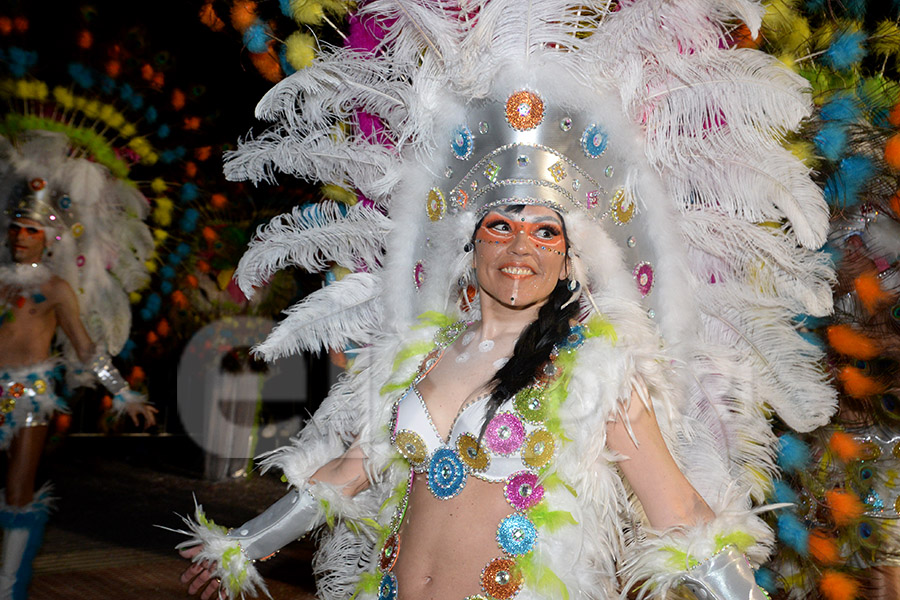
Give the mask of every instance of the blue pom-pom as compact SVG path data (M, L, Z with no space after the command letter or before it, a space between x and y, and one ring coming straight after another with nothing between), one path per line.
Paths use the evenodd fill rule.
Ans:
M189 244L182 242L175 248L175 253L182 257L187 257L191 252L191 248Z
M790 512L782 512L777 519L777 536L784 544L804 556L808 554L808 546L809 532L794 514Z
M754 572L756 584L763 588L768 594L773 595L777 592L777 579L775 573L767 568L763 567Z
M170 135L171 131L170 127L165 123L158 128L157 132L157 136L162 139L166 138Z
M824 191L825 199L832 207L847 207L855 205L859 202L862 189L876 171L874 164L870 158L859 155L852 155L841 160L838 171L832 174L826 182Z
M101 91L105 94L111 94L115 91L117 84L115 80L108 76L102 76L99 83Z
M134 93L133 88L129 84L125 83L120 87L119 94L120 98L125 102L129 102Z
M291 0L279 0L279 6L282 13L285 16L293 19L293 14L291 10Z
M163 281L160 286L160 290L165 294L169 294L175 289L171 281Z
M158 112L156 108L150 105L145 112L145 118L147 122L152 124L155 123L158 118Z
M130 360L136 347L136 343L132 340L128 339L120 352L117 356L124 360Z
M287 76L291 75L296 72L296 70L287 59L286 53L287 49L286 45L282 44L280 48L278 53L279 59L279 63L283 71Z
M94 76L89 68L80 63L70 63L68 69L69 74L78 86L88 89L94 86L95 82Z
M791 434L784 434L779 437L779 446L777 454L777 463L782 470L789 473L794 473L806 468L810 460L810 451L808 445L798 438Z
M162 302L161 298L158 294L154 293L149 295L145 303L145 307L155 311L161 308Z
M191 202L197 199L199 195L199 189L197 185L190 182L183 184L181 191L181 200L184 202Z
M857 121L860 115L860 110L858 100L850 94L846 93L837 94L819 109L819 117L825 121Z
M825 52L822 61L839 71L846 70L855 66L860 62L865 55L866 51L863 46L865 39L865 34L857 31L841 31L833 39L831 44Z
M38 57L37 53L32 51L28 51L18 47L9 47L8 52L9 70L13 76L19 78L24 77L29 69L37 63Z
M144 97L138 94L134 94L130 100L130 104L133 110L137 111L142 109L144 103Z
M183 261L183 257L176 253L170 253L167 258L167 262L171 265L177 266Z
M197 226L197 221L199 217L199 213L194 209L188 209L184 214L180 222L180 229L187 233L193 232Z
M139 315L142 320L144 321L148 321L152 319L153 315L152 311L146 308L144 308L139 311Z
M175 153L172 149L168 149L160 153L160 161L164 164L170 164L178 159L177 158Z
M784 503L797 504L799 500L799 497L796 491L791 488L787 483L782 480L777 480L773 482L773 498L776 503Z
M261 21L258 20L247 28L243 35L243 41L249 51L253 53L264 53L268 51L267 43L270 38L270 32L268 26L264 25Z
M160 276L164 279L170 279L174 278L176 273L174 268L170 266L166 265L160 269Z
M179 146L174 149L175 156L179 159L184 158L187 152L185 147L183 146Z
M827 122L813 138L814 143L819 153L825 158L830 161L837 161L844 155L847 143L847 134L846 127L843 123L835 122Z

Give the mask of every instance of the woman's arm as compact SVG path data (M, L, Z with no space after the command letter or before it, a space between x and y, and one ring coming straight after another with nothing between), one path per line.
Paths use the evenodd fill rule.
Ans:
M652 527L659 529L665 529L676 526L689 526L711 521L715 514L683 474L666 446L650 402L645 404L636 390L633 390L627 413L631 434L621 416L607 425L607 444L609 448L625 457L618 465L639 499Z

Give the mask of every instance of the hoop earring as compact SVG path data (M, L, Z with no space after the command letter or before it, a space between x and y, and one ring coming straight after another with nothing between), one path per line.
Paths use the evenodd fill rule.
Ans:
M470 241L464 245L463 249L465 253L469 253L473 251L474 249L474 244Z
M579 299L581 295L581 286L580 282L574 279L570 279L567 283L567 288L572 294L570 298L559 308L564 310L566 307Z
M571 292L576 292L579 288L581 283L574 279L569 279L567 283L567 289Z

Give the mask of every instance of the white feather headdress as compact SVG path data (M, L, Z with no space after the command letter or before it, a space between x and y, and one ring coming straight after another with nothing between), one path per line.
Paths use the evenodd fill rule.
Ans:
M499 147L490 143L502 118L470 121L473 115L502 110L515 92L535 93L550 117L531 128L531 145L552 148L571 113L575 151L560 152L569 176L556 182L574 197L591 191L572 173L590 151L589 126L599 124L612 171L609 197L597 211L577 205L564 216L575 254L575 271L586 289L585 310L599 309L617 328L624 347L662 348L678 376L672 383L678 412L697 425L684 432L684 466L701 493L715 496L717 483L731 478L761 501L767 484L764 474L773 472L773 436L766 421L773 413L794 429L805 431L825 423L834 409L834 394L817 364L821 352L798 335L791 318L799 314L824 315L831 311L831 267L817 249L825 240L828 210L805 165L782 147L783 139L811 110L805 82L762 51L729 47L727 32L741 21L756 32L763 9L750 0L541 1L497 0L453 3L418 0L376 0L363 5L360 15L378 19L387 34L375 52L326 48L313 64L276 85L258 104L257 116L273 124L265 133L242 142L225 165L228 178L271 182L279 172L306 180L353 187L375 204L340 216L333 210L320 223L281 221L263 231L238 271L245 294L262 272L291 263L320 270L323 260L337 260L361 273L308 296L260 349L268 359L301 349L371 343L381 335L407 329L424 310L453 312L466 262L460 258L475 225L476 210L459 202L457 183L469 173L483 186L496 184L478 162ZM359 128L360 113L376 116L382 127L374 132ZM465 131L476 147L463 162L453 162L467 152Z

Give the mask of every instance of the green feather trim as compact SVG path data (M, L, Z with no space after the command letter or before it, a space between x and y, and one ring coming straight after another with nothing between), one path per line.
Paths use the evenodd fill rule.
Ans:
M578 497L577 491L572 487L563 481L556 472L552 472L542 479L541 482L545 489L553 489L560 486L564 486L574 497Z
M740 531L735 531L728 534L720 534L715 537L717 551L721 551L729 546L734 546L738 551L744 552L748 548L756 543L755 538L746 532Z
M415 379L415 374L403 381L392 383L388 383L383 386L380 390L380 394L383 395L399 390L403 390L407 388L412 384Z
M568 600L569 596L568 590L563 580L556 575L552 570L546 567L535 560L534 556L529 554L517 558L516 565L523 577L528 588L538 590L544 593L547 597L558 598L564 600Z
M326 517L326 523L330 529L334 529L336 519L329 502L325 499L321 499L320 502L321 505Z
M436 326L440 328L446 327L455 323L456 320L446 315L436 311L427 311L417 316L418 324L413 328L418 329L430 326Z
M225 527L215 524L213 520L207 519L205 513L199 512L197 515L198 522L203 526L212 531L219 534L226 535L228 531Z
M674 571L682 571L686 568L692 568L700 564L700 562L687 554L687 552L671 546L666 546L661 549L671 554L666 564Z
M554 532L563 527L569 525L577 525L578 523L569 511L555 511L539 505L528 511L528 516L537 528L545 529L550 532Z
M434 345L432 341L422 341L418 342L415 342L401 349L395 358L393 363L392 370L396 371L401 364L410 358L419 355L424 355L432 349Z
M232 566L235 561L240 562L241 554L240 547L236 545L227 549L222 555L222 565L227 571L226 584L232 596L236 596L239 592L248 575L246 565L236 571Z
M356 591L353 596L354 598L361 592L369 593L371 594L377 592L382 576L376 572L369 573L369 571L361 574L356 587Z
M603 317L595 314L585 324L586 328L585 335L586 338L599 337L605 337L612 342L617 342L617 334L613 325Z

